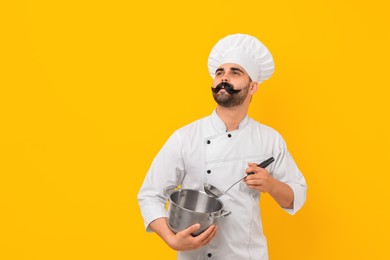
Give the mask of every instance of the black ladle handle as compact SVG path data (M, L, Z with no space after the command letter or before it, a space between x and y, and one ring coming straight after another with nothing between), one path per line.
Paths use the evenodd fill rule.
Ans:
M269 165L274 161L274 158L272 157L264 161L257 165L257 166L261 168L265 168ZM247 175L251 175L255 173L254 172L251 172L247 173Z
M257 165L259 167L264 168L266 167L274 161L274 158L272 157L268 159ZM226 193L235 185L239 182L246 178L248 176L252 174L254 174L254 172L248 172L246 176L237 181L232 185L223 193L221 193L221 195L215 197L219 197Z

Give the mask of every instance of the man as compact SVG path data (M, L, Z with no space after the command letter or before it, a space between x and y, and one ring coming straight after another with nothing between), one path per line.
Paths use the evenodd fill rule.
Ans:
M267 192L287 213L294 214L302 207L306 199L306 185L305 180L288 151L284 140L276 131L249 118L247 114L252 97L258 89L258 85L273 74L274 68L273 58L267 48L254 37L242 34L234 34L221 39L211 51L208 61L209 73L213 77L212 94L218 105L211 115L196 121L174 132L155 158L139 191L138 198L146 229L155 232L172 248L178 251L178 259L253 259L264 260L268 259L267 243L263 233L259 203L261 192ZM255 172L220 198L224 204L224 209L233 213L227 217L220 220L217 228L214 224L196 238L190 235L200 227L196 224L176 234L172 232L167 224L167 214L165 208L166 198L163 194L163 188L172 185L180 185L184 189L203 190L203 183L209 183L224 191L233 183L250 172ZM257 164L273 156L276 160L265 169L258 167Z

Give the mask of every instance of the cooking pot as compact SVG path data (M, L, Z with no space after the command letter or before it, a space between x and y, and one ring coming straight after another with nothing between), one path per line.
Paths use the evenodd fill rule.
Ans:
M192 233L193 237L200 234L213 224L217 225L218 222L221 217L227 216L232 213L223 209L223 204L221 200L208 195L204 192L190 189L179 189L175 186L169 186L164 189L164 193L169 197L168 212L168 224L171 230L176 233L185 229L194 224L199 223L200 227L196 232Z

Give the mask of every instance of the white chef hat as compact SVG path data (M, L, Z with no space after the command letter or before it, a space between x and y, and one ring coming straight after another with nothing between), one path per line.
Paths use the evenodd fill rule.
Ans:
M265 80L271 77L274 71L274 63L273 58L267 47L254 37L246 34L233 34L225 37L218 41L211 51L208 60L208 69L211 76L213 79L215 76L215 72L220 65L227 63L234 63L243 67L250 77L252 81L260 83Z

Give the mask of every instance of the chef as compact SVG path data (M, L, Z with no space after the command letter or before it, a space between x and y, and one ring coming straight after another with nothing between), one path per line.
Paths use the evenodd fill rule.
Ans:
M264 260L268 259L267 243L263 231L259 201L262 193L267 193L287 212L293 215L302 207L306 199L306 182L288 150L285 142L280 134L273 129L254 120L248 116L248 110L252 97L257 91L260 83L271 77L274 71L273 57L267 48L257 38L244 34L234 34L221 39L212 49L208 59L208 68L213 81L211 91L217 106L211 114L177 130L173 133L156 156L146 176L138 195L138 199L146 230L155 232L172 248L178 251L178 259L243 259ZM224 209L233 213L221 219L217 227L213 225L196 237L191 236L199 227L198 223L176 234L170 230L167 222L167 214L165 206L167 198L162 190L166 187L176 185L184 189L203 190L203 184L208 183L223 191L227 190L231 184L243 177L250 172L255 173L236 185L220 198L224 204ZM273 156L275 161L264 169L256 165Z

